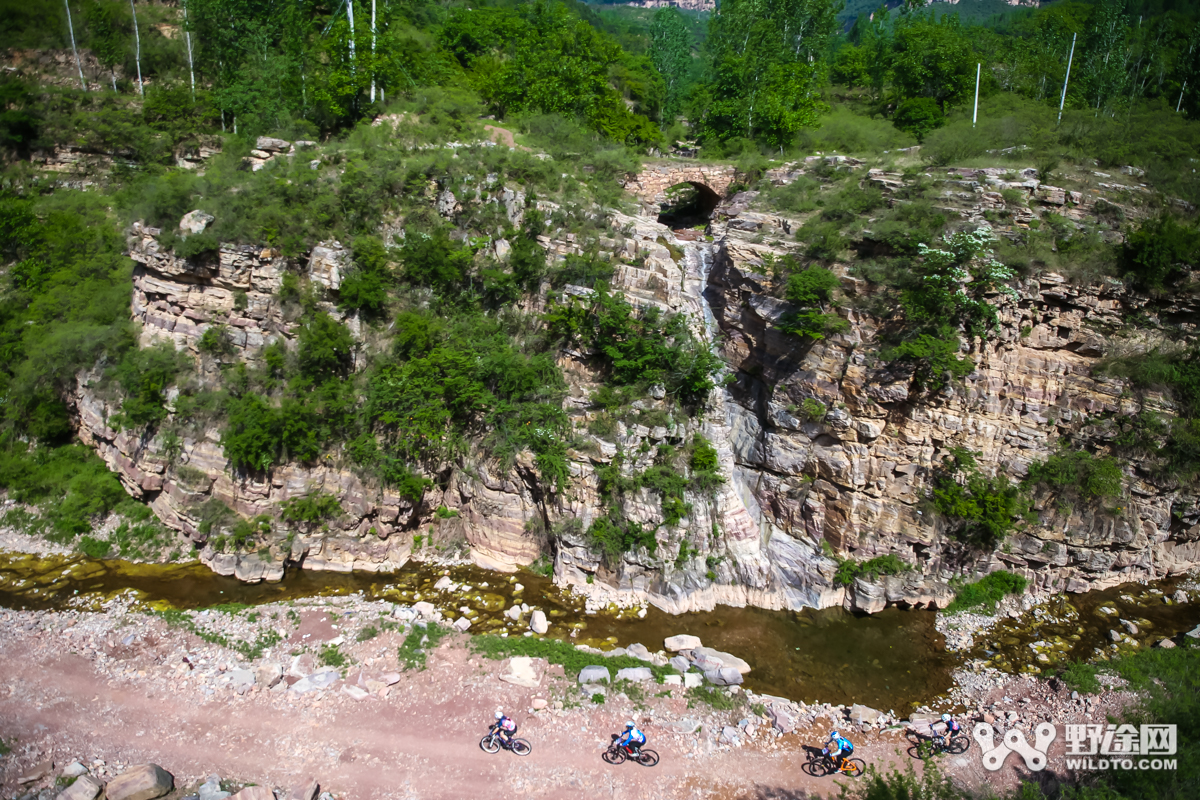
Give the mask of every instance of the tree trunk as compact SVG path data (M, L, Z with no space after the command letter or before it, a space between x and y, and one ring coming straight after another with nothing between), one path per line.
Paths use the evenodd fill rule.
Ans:
M144 90L140 62L140 37L134 3L134 0L130 0L135 36L135 57L137 68L138 83L139 95L144 97Z
M87 92L87 85L83 75L81 64L77 50L73 29L73 25L70 12L68 0L64 0L64 5L66 9L70 39L73 52L76 62L82 90Z

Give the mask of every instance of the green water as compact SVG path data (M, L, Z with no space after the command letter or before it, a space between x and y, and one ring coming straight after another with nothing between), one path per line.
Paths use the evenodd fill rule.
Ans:
M467 607L473 633L525 633L524 623L511 623L501 612L515 603L525 602L547 611L552 636L607 649L639 642L656 651L666 636L683 633L698 635L705 645L737 655L752 666L746 685L758 691L809 702L860 703L902 714L947 692L961 657L947 652L932 611L890 608L874 615L854 615L839 608L794 612L729 607L674 616L650 607L642 618L631 610L586 614L583 598L555 586L549 579L527 572L508 575L465 566L446 569L413 562L395 574L293 571L280 583L247 584L215 574L199 563L160 565L59 556L46 558L0 552L0 607L39 609L97 609L110 597L131 592L143 603L154 608L193 609L234 602L251 605L315 597L360 594L367 599L409 604L422 599L433 603L453 620ZM1200 624L1200 602L1176 605L1166 601L1176 586L1170 580L1153 586L1129 585L1087 594L1057 596L1044 606L1040 618L1028 613L1017 620L1006 619L976 638L976 649L968 655L1010 672L1042 672L1069 661L1102 658L1184 632ZM1139 633L1113 647L1107 631L1120 627L1119 617L1136 623ZM445 593L431 587L444 574L469 587Z
M95 608L114 595L132 592L149 607L191 609L233 602L250 605L312 597L362 594L365 598L405 603L428 599L453 618L461 607L471 608L472 633L524 632L501 615L504 608L522 601L545 609L551 623L551 635L605 648L641 642L656 651L667 636L685 632L699 636L705 645L740 656L753 667L746 685L758 691L806 701L856 702L901 712L948 692L957 658L946 651L932 611L888 609L874 616L853 615L840 609L794 612L722 607L710 612L670 615L650 607L642 619L632 611L585 614L583 599L532 573L505 575L465 566L446 569L411 563L398 573L385 575L293 571L280 583L245 584L216 575L199 563L167 565L92 560L82 557L40 557L0 553L0 606L33 609ZM444 572L472 589L448 593L431 589Z
M1003 619L985 634L976 637L975 649L969 654L1005 671L1038 674L1073 661L1103 660L1144 647L1152 646L1162 639L1176 637L1200 625L1200 604L1195 596L1187 604L1176 604L1170 598L1179 584L1176 578L1147 585L1127 584L1103 590L1073 595L1057 595L1044 605L1042 614L1025 614L1018 619ZM1122 619L1132 622L1139 631L1133 635L1120 623ZM1122 640L1114 643L1109 635L1112 630L1118 631Z

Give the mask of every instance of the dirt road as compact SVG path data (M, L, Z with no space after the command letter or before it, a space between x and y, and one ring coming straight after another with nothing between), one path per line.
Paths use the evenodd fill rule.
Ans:
M222 650L147 616L128 614L111 623L90 617L77 626L46 616L30 630L23 614L13 613L0 634L0 734L14 748L3 760L3 796L19 796L16 779L33 764L51 757L59 765L102 760L101 778L118 773L126 766L152 761L176 775L178 786L190 788L215 771L224 779L289 788L314 777L338 798L464 798L499 793L509 797L718 798L811 797L837 793L833 778L815 779L802 773L803 744L815 742L823 732L815 729L785 736L759 735L739 747L716 745L709 730L751 714L744 708L729 713L689 707L682 689L647 697L639 708L614 698L604 705L577 704L578 688L549 668L536 689L499 681L505 664L470 653L461 637L444 642L428 656L427 668L403 673L394 685L357 700L340 690L341 681L323 692L264 691L256 687L239 695L220 681L238 666ZM661 764L649 769L629 763L613 767L600 760L611 735L634 713L661 755ZM356 667L343 671L346 684L396 668L397 633L387 631L369 641L345 646ZM533 742L533 755L523 759L504 751L488 756L477 745L498 706L520 721L520 735ZM873 764L908 761L890 740L866 740L858 752ZM311 642L338 634L325 620L307 612L294 637ZM704 723L701 733L678 733L681 719ZM541 712L531 710L537 697L551 704ZM199 675L211 669L213 681Z

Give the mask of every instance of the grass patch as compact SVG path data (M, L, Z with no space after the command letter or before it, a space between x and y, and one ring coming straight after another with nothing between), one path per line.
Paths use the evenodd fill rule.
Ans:
M1057 675L1070 689L1083 693L1095 694L1101 692L1101 686L1097 678L1098 668L1094 665L1081 662L1073 662Z
M648 667L659 684L667 674L674 674L668 667L658 667L630 656L605 657L578 650L571 644L553 639L540 639L532 637L514 637L504 638L493 635L479 635L472 638L471 647L477 653L491 659L500 659L516 656L544 658L550 663L562 665L567 676L573 678L586 666L605 666L614 674L621 668Z
M263 632L252 642L231 640L220 634L214 633L196 625L189 613L175 608L161 611L151 611L150 613L164 620L167 625L186 630L207 642L235 651L248 660L256 660L268 649L283 641L283 637L274 629ZM242 604L225 604L239 606Z
M375 626L371 625L360 630L356 636L356 642L362 642L367 641L376 637L379 635L379 629Z
M428 625L424 627L414 627L398 648L398 657L401 665L405 671L416 669L423 670L426 666L426 658L428 651L434 649L441 640L450 633L449 629L436 625Z
M712 686L699 686L687 690L688 704L689 709L700 704L706 705L714 710L723 711L733 710L740 707L745 703L741 694L735 695Z
M326 643L322 645L317 657L317 662L323 666L329 666L339 668L346 666L348 663L348 659L346 655L342 653L336 644Z
M956 593L955 599L946 609L947 614L978 608L982 608L990 613L994 611L998 603L1007 595L1022 593L1029 582L1022 576L1003 570L998 570L977 581L967 583L951 584Z

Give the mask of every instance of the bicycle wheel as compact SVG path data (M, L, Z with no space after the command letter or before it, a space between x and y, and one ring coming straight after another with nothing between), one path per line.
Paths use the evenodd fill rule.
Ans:
M530 743L524 739L516 738L512 740L510 749L513 753L519 756L528 756L531 752L532 748Z
M853 777L857 777L863 774L865 770L865 762L861 759L854 758L847 759L843 767L840 771L844 774Z
M493 754L497 753L501 747L497 737L494 735L489 735L484 737L480 742L481 749L488 753Z
M923 760L927 760L938 754L941 750L933 740L925 739L910 748L910 754L914 757Z
M802 767L802 771L814 777L822 777L828 774L828 766L823 758L810 758Z
M614 765L622 763L626 760L627 755L623 748L619 747L610 747L602 756L603 760L607 763Z
M655 751L647 749L641 751L636 761L642 766L651 767L655 766L659 761L659 754Z
M964 735L960 735L951 739L946 749L946 752L956 755L966 752L970 746L970 738Z

